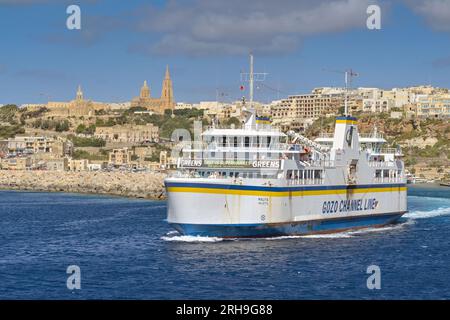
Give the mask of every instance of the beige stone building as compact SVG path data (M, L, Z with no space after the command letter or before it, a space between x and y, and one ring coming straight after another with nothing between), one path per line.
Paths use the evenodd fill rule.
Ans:
M424 118L450 118L450 94L446 93L439 93L441 94L424 95L418 98L416 104L414 104L416 116Z
M47 160L45 163L46 167L47 170L52 171L67 171L69 168L69 162L68 158L63 157L65 158Z
M7 152L13 154L39 154L44 153L54 157L70 156L73 151L73 143L65 138L60 137L52 138L54 137L36 136L16 136L16 137L8 139Z
M108 142L122 142L133 143L156 142L159 140L159 128L150 123L145 125L117 125L110 127L97 127L95 133L95 137L100 138Z
M234 117L239 119L241 117L242 107L241 105L235 104L224 104L217 108L214 108L206 109L204 114L210 118L212 119L215 118L222 120L227 119Z
M138 157L140 161L144 161L147 157L147 159L151 157L155 149L155 148L148 146L146 146L140 147L137 146L133 148L134 150L134 154Z
M89 161L85 159L69 159L68 162L68 170L78 172L83 171L87 171L88 169L88 167Z
M169 67L167 65L165 76L162 83L162 90L160 98L152 98L151 93L149 86L147 85L147 81L145 81L140 91L140 95L132 99L131 103L131 107L142 107L160 114L164 113L164 110L169 109L173 110L176 104L174 100L173 90L173 86L172 81L170 77Z
M394 100L386 98L380 98L378 99L363 99L362 101L363 105L362 107L362 111L367 112L377 113L384 112L389 112L394 105L395 107Z
M313 94L305 94L301 95L290 96L286 99L281 100L279 104L272 106L272 118L274 122L293 121L300 119L314 119L324 115L332 115L336 114L341 106L343 106L343 97L335 95Z
M16 157L12 158L0 159L0 168L4 170L26 170L31 168L32 166L32 161L31 157Z
M177 159L171 157L167 151L161 151L160 154L159 168L164 170L167 169L176 168L177 163Z
M104 103L91 101L92 100L85 100L80 85L77 91L75 100L67 102L54 102L52 101L48 102L46 106L49 111L49 116L55 116L64 117L73 116L77 117L86 116L95 116L95 111L102 110L108 110L110 109L109 105Z
M133 152L129 149L127 148L123 148L121 149L112 149L114 150L109 153L109 165L118 166L126 166L131 164Z

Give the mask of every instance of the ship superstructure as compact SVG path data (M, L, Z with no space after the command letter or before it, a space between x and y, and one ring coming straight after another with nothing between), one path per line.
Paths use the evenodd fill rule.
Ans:
M406 181L401 150L384 148L385 141L377 131L367 136L359 135L356 118L348 115L337 117L334 134L330 136L322 136L314 141L292 131L284 133L270 125L270 118L258 117L250 104L241 128L221 128L214 125L203 132L201 141L184 147L178 161L177 171L165 180L168 202L168 222L182 234L223 237L258 237L333 232L349 229L383 225L393 222L406 212ZM250 79L253 78L251 66Z

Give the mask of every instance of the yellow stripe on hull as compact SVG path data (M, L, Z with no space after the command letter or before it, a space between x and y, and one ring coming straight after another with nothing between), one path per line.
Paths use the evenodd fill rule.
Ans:
M272 191L246 190L221 189L205 188L180 187L167 187L168 192L200 193L207 194L225 194L236 195L259 196L278 197L301 196L330 195L334 195L350 193L357 194L364 193L387 192L399 192L408 190L406 187L365 188L357 189L322 190L284 191L280 192Z

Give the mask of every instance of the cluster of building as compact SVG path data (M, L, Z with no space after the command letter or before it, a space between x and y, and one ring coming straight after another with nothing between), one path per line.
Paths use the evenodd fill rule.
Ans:
M0 140L0 169L5 170L38 170L61 171L94 171L119 169L148 170L157 170L166 169L175 166L175 160L168 156L167 151L157 151L153 145L142 145L112 149L108 154L108 160L73 159L73 154L74 148L73 144L70 140L60 137L26 136L18 136L4 140ZM158 152L159 161L155 161L154 152Z
M43 108L44 107L48 109L48 116L57 117L91 117L100 111L108 111L120 109L127 109L131 107L141 107L146 109L153 113L163 114L166 109L173 109L175 105L172 81L170 77L169 67L167 65L166 69L165 76L162 82L162 89L161 96L158 98L151 96L150 89L145 80L139 96L134 98L130 102L122 103L107 103L94 101L85 99L80 85L78 88L75 99L67 102L50 101L46 104L27 104L23 106L26 107L30 110Z
M301 130L305 128L321 116L334 116L342 112L346 95L349 109L352 113L359 112L367 112L374 113L389 112L393 117L446 118L450 118L450 93L448 89L437 88L430 86L417 86L405 88L395 88L388 90L377 88L360 88L348 90L344 88L328 87L314 88L311 93L288 96L287 98L272 102L267 104L255 103L258 114L262 116L270 116L274 125L278 125L284 129L292 129ZM205 110L205 115L212 118L225 119L233 117L240 118L243 105L241 101L230 103L225 103L214 101L206 101L195 104L183 103L177 103L175 109L197 108L195 109Z
M65 163L67 167L76 165L70 162L73 151L73 143L69 140L59 137L29 136L19 136L14 138L10 138L6 140L0 140L0 169L16 170L37 169L46 169L63 168Z

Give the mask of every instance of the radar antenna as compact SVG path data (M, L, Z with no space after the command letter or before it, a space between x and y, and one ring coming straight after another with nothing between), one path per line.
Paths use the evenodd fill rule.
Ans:
M344 74L345 76L345 91L344 110L344 116L348 116L349 115L348 108L348 91L350 87L351 89L351 85L353 78L359 76L359 74L350 69L344 71L338 70L332 70L324 69L324 71L332 72L337 73Z

